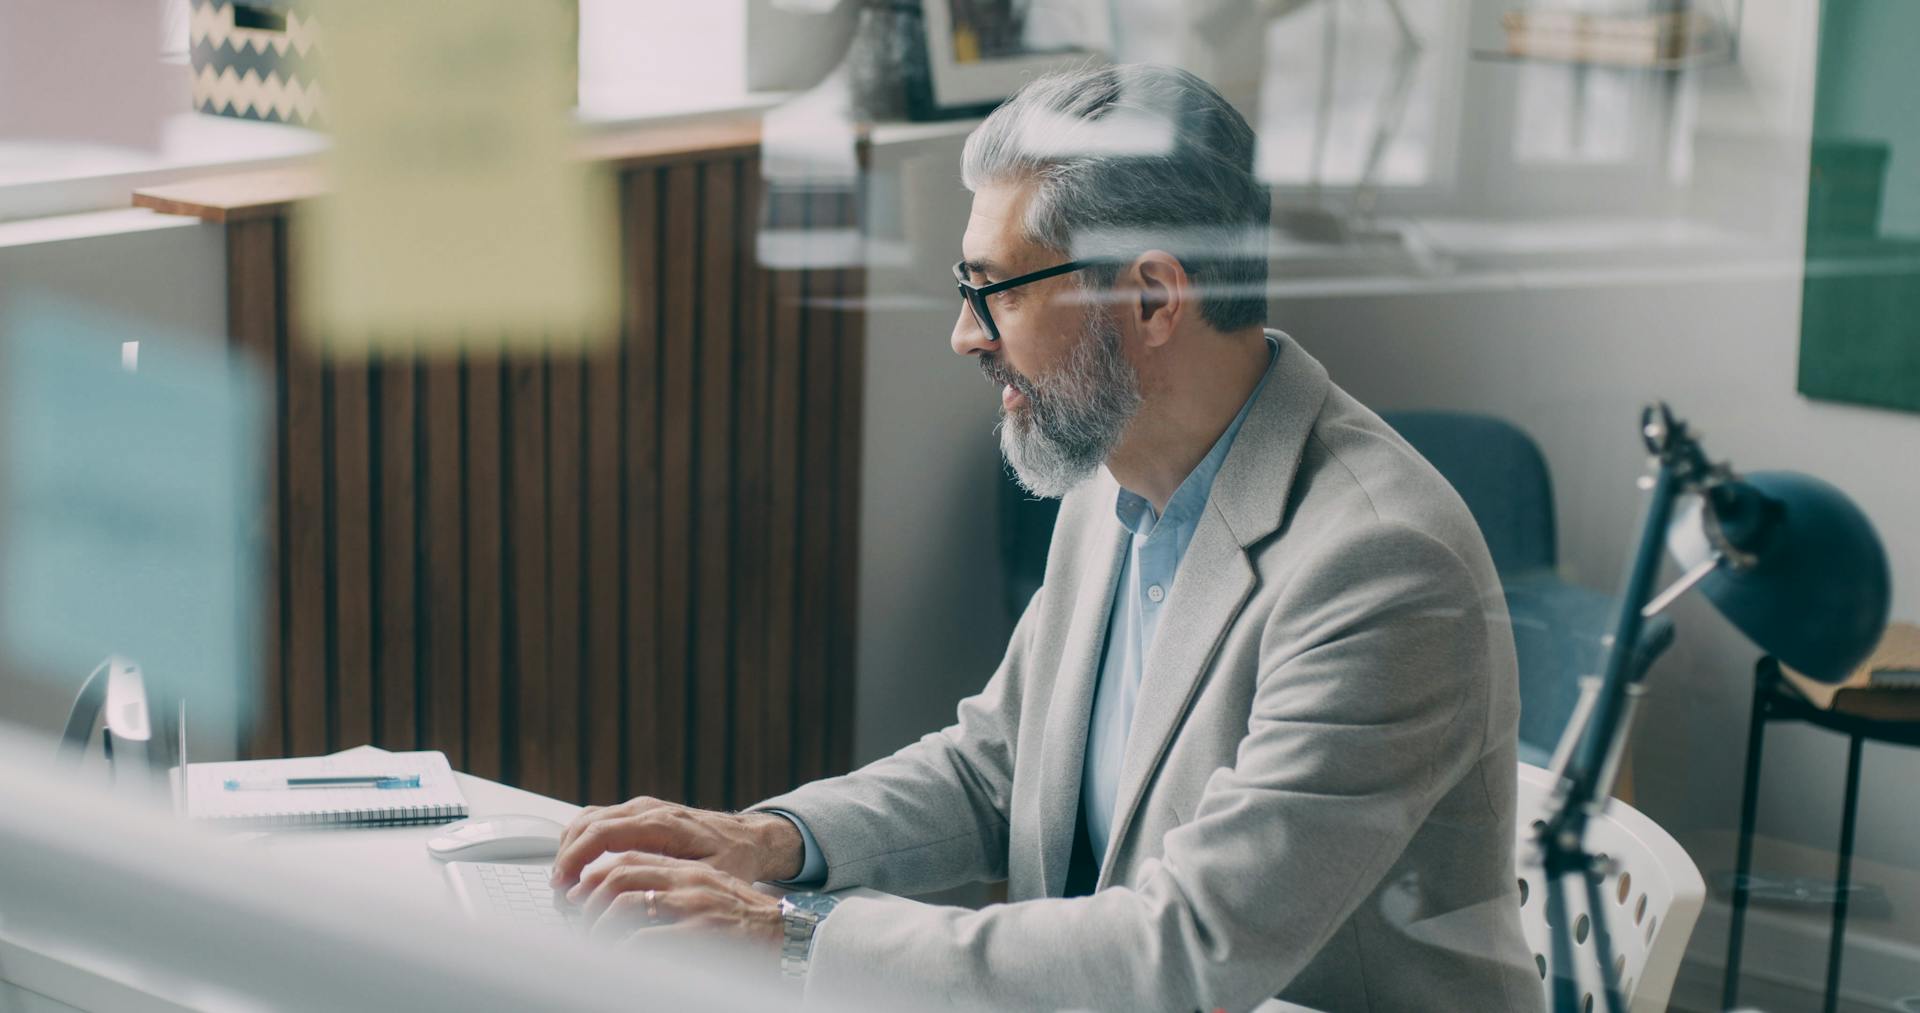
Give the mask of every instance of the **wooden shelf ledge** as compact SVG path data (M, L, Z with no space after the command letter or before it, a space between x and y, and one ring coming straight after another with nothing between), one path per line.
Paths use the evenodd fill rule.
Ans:
M317 164L214 176L134 191L132 205L167 214L195 217L208 222L225 223L283 215L293 203L324 194L328 185L323 167ZM615 171L712 158L723 153L757 151L762 137L760 118L756 115L695 122L679 122L620 129L586 136L577 143L576 156L588 161L606 164Z

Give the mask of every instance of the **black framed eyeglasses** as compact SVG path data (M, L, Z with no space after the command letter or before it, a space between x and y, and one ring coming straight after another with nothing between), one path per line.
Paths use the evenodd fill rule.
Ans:
M983 286L969 284L968 261L963 259L952 266L957 287L963 299L992 341L999 342L1001 338L988 306L987 297L1003 291L1087 268L1101 262L1098 258L1075 259L1058 265Z

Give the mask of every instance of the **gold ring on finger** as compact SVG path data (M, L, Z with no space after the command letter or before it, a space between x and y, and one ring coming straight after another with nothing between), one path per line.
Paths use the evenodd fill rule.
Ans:
M646 915L649 921L658 921L657 902L657 890L649 889L644 892L644 898L646 910Z

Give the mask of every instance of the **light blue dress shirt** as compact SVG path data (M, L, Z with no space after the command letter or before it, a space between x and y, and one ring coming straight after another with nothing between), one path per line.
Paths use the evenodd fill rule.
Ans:
M1150 501L1124 488L1118 494L1115 509L1121 523L1133 534L1119 577L1109 623L1107 641L1089 727L1082 782L1081 799L1093 852L1103 858L1108 848L1125 749L1147 657L1182 558L1202 518L1213 483L1250 408L1263 389L1279 351L1279 343L1269 335L1269 360L1266 372L1210 451L1177 488L1163 515L1156 517ZM826 878L826 862L806 823L788 811L770 810L791 820L802 837L805 857L800 874L782 885L817 884Z
M1132 533L1117 582L1102 666L1089 725L1080 800L1093 854L1103 860L1110 841L1125 750L1147 658L1185 552L1203 516L1214 481L1251 406L1263 388L1280 346L1269 336L1270 355L1267 371L1209 452L1182 481L1158 518L1150 501L1122 487L1114 507L1121 524Z

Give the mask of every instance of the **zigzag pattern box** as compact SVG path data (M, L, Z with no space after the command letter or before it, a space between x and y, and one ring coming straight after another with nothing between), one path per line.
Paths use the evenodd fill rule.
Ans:
M304 4L293 0L252 0L238 3L225 0L191 0L190 45L194 109L211 114L316 127L324 123L324 97L310 61L315 43L315 23Z

